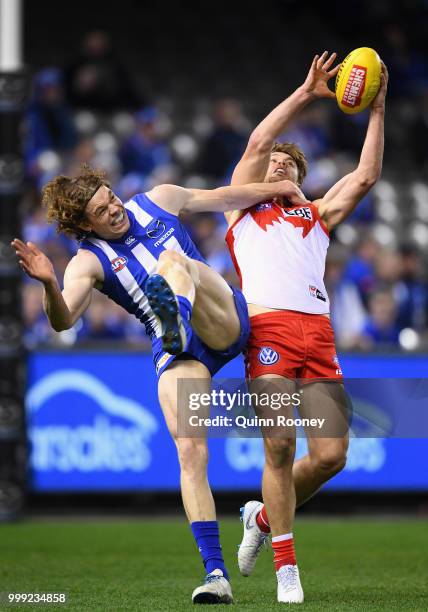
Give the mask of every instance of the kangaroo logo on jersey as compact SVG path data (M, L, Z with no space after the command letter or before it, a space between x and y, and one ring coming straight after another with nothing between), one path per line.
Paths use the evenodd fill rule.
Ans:
M151 221L146 231L146 234L149 238L154 239L159 237L165 231L166 227L165 223L161 221L158 219Z
M279 355L275 350L270 347L263 347L260 351L258 357L259 361L264 365L268 365L267 366L275 364L279 359Z
M124 269L127 264L127 258L122 256L119 256L112 260L111 259L111 263L112 271L116 273L117 273L123 269Z

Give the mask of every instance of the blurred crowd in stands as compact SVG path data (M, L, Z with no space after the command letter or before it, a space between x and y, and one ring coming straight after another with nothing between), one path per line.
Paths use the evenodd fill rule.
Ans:
M253 128L270 108L260 108L257 113L246 113L245 100L238 97L188 99L187 113L175 116L173 99L148 94L113 49L107 32L91 31L83 39L80 56L65 67L48 66L34 74L31 101L26 115L25 148L27 183L24 206L24 238L37 244L52 258L60 283L68 261L78 247L76 242L56 234L55 228L46 224L44 211L40 206L40 190L48 180L59 173L75 174L83 162L105 169L121 200L165 182L200 188L212 188L228 183ZM326 284L332 304L332 317L339 349L371 350L400 348L408 350L428 348L428 286L427 282L428 230L428 64L427 57L413 52L400 25L392 24L385 34L387 44L384 59L390 71L384 172L381 181L361 203L353 216L333 233L326 269ZM306 107L281 140L298 142L309 160L309 173L302 189L310 200L322 196L333 183L355 167L366 130L368 113L349 116L342 114L331 100ZM95 341L124 341L140 347L147 343L141 324L96 291L89 309L72 330L58 334L50 330L42 309L42 286L26 278L23 298L27 346L84 344ZM192 236L207 261L231 283L238 283L225 242L226 224L221 214L197 214L185 220ZM301 66L302 81L310 61L310 53ZM291 93L290 89L282 92L282 98Z

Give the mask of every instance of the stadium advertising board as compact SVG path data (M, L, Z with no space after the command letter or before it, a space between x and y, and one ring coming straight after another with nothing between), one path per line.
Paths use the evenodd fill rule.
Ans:
M27 401L28 428L31 446L31 486L34 491L92 491L170 490L179 488L179 473L175 447L167 431L157 399L156 382L150 355L134 353L36 352L30 356ZM402 438L383 437L381 431L374 435L351 438L346 468L325 487L332 490L355 490L428 489L424 435L405 432ZM209 473L213 489L259 489L263 463L263 445L261 437L226 436L209 439L211 457ZM399 371L402 378L413 379L427 371L428 357L341 356L341 365L349 378L386 378ZM237 378L243 375L242 360L234 360L220 372L221 377ZM351 383L350 390L354 406L369 406L375 399L372 385L367 385L366 396L355 398ZM305 454L306 442L302 436L297 438L297 457ZM411 471L406 468L410 463L413 467Z

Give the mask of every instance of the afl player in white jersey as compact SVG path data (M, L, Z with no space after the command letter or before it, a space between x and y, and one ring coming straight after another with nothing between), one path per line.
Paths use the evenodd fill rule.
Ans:
M355 170L341 179L320 199L307 204L295 206L283 199L269 200L242 211L227 213L229 228L226 239L249 307L251 330L246 353L247 378L265 385L267 377L278 384L292 385L299 378L303 401L299 408L301 416L322 403L324 411L343 415L340 410L347 404L329 316L329 301L323 278L330 231L347 218L380 177L384 144L384 115L388 73L382 63L381 87L371 105L367 132L358 165ZM280 602L301 603L303 598L293 541L293 523L296 506L306 501L328 480L345 467L348 442L347 427L342 427L339 434L328 432L322 438L307 431L308 454L294 463L295 436L271 437L264 432L265 463L262 488L264 503L252 501L245 504L242 514L244 533L238 556L240 572L247 577L251 573L264 540L271 533ZM333 67L336 57L326 52L314 58L305 82L266 117L251 134L247 147L233 174L232 185L261 181L270 182L288 179L301 186L307 171L307 162L301 149L295 143L275 144L276 139L286 130L288 124L308 103L319 98L336 98L327 82L338 73L340 65Z

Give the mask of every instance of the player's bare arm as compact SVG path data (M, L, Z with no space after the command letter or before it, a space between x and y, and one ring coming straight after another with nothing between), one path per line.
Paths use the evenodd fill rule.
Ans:
M44 307L46 314L53 329L58 332L71 328L87 308L91 300L92 290L96 284L102 282L103 278L102 267L95 255L88 252L80 252L71 260L66 269L64 277L64 288L61 292L56 275L51 262L47 256L31 242L26 243L16 238L12 243L19 258L19 263L21 267L30 277L40 281L44 287Z
M172 185L161 185L154 188L148 195L156 204L174 214L203 212L208 211L221 212L244 209L266 200L276 198L286 198L295 205L307 204L307 200L297 185L288 179L274 183L255 183L244 185L228 186L210 190L188 189Z
M372 102L368 127L358 166L354 171L344 177L330 189L323 198L314 202L317 206L321 217L329 229L332 229L347 218L353 211L359 202L369 191L381 176L384 145L384 127L385 101L388 79L388 71L382 62L381 84L378 93Z
M336 52L329 55L326 50L321 56L316 55L313 60L307 76L305 82L274 109L254 130L251 135L246 149L241 160L235 168L232 179L232 184L242 184L263 181L265 177L272 147L275 141L286 129L289 124L306 105L316 99L325 97L334 98L335 94L330 89L328 85L329 80L335 76L340 68L340 64L332 68L336 57Z

